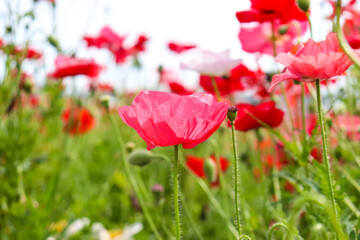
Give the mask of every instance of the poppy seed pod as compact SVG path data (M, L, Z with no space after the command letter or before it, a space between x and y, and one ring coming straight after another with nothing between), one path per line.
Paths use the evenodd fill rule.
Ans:
M215 182L216 180L217 175L216 164L211 158L207 158L205 161L204 166L204 171L206 178L207 179L209 183Z
M103 107L107 110L110 108L110 96L108 95L104 95L100 97L100 102Z
M152 162L150 161L156 158L155 157L151 152L144 149L138 149L129 154L128 159L131 165L142 167Z
M297 0L297 4L300 9L305 12L307 12L309 10L310 6L310 0Z
M236 108L238 107L233 106L229 106L228 108L227 117L230 121L234 121L236 118L238 109Z

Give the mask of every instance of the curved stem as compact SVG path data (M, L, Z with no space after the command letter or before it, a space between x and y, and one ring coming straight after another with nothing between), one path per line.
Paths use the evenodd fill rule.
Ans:
M128 162L127 162L125 154L125 149L124 144L122 138L119 133L117 128L115 122L110 113L108 113L109 118L114 132L117 140L118 141L121 152L122 161L124 165L124 168L125 174L129 181L131 186L135 193L140 205L146 219L150 227L154 233L157 240L163 240L155 225L147 208L144 200L136 181L132 175L131 174Z
M275 229L281 227L285 229L288 233L290 232L288 227L284 224L280 222L273 224L270 229L268 235L268 240L271 240L272 238L273 233Z
M179 240L180 240L180 225L179 206L179 202L178 183L178 170L179 166L178 155L178 145L175 145L174 148L174 153L173 172L173 185L174 197L173 195L174 201L175 218L176 230L176 239Z
M236 148L235 138L235 134L234 121L231 121L232 139L233 150L234 164L235 185L235 202L236 214L237 224L239 236L243 235L242 234L242 229L240 212L239 203L239 192L238 188L239 182L238 163L238 158Z
M327 175L328 187L329 189L332 208L333 213L334 217L337 222L340 227L341 225L339 219L338 212L336 207L335 192L334 194L333 178L332 176L330 163L328 157L328 149L327 136L323 113L322 110L321 104L320 87L320 81L318 78L316 81L317 104L318 112L318 116L321 128L322 143L323 153L323 162L324 160ZM339 229L336 229L336 233L338 238L340 238L341 232L340 234Z

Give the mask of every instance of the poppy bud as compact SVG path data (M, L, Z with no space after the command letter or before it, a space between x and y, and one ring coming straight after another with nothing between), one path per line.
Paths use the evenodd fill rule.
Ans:
M22 86L21 86L23 90L27 93L31 93L32 88L33 86L33 82L30 80L32 79L26 78L25 81L24 81Z
M59 43L57 39L52 35L49 35L47 39L50 44L57 49L58 52L61 52L61 48Z
M230 121L234 121L236 118L238 109L234 106L229 106L228 108L227 117Z
M280 35L282 35L286 34L288 30L288 26L283 26L279 27L279 30L278 31Z
M128 157L130 164L141 167L146 165L150 163L152 159L154 159L155 158L153 154L151 152L144 149L136 149L138 150L134 150Z
M101 95L100 101L101 105L107 110L109 110L110 104L110 96L108 95L103 95L102 97Z
M300 9L305 12L307 12L309 10L310 6L310 0L297 0L297 4Z
M204 166L204 170L206 178L210 184L215 181L216 181L216 175L217 177L216 170L216 163L211 159L209 158L205 160Z
M133 152L135 150L136 146L134 142L127 142L125 146L126 152L129 153Z

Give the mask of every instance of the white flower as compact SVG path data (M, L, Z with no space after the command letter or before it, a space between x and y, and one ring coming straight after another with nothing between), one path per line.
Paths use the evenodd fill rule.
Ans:
M96 239L101 240L111 240L111 237L106 228L101 223L97 222L95 223L93 223L91 229L92 232L96 238Z
M84 228L90 224L90 220L87 218L82 218L74 221L68 226L65 232L65 239L66 239L71 236L79 232Z
M143 227L142 223L141 223L137 222L139 223L134 223L134 224L129 226L125 226L124 230L123 230L122 234L114 238L113 240L130 240L134 239L132 237L138 233L143 229Z
M240 64L241 60L239 59L230 59L230 51L228 49L218 53L215 53L210 51L198 49L193 49L188 51L184 55L185 59L181 63L180 67L183 69L188 69L196 71L202 75L217 76L221 76L228 75L231 69L235 67Z

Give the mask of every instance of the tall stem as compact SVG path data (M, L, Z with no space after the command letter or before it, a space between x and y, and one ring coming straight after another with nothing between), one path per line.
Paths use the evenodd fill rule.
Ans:
M308 145L306 131L306 125L305 106L305 94L304 83L301 83L301 107L302 121L302 125L303 143L303 157L305 164L305 169L307 178L309 174L307 173L309 172L308 167L308 163L307 159L308 155Z
M338 212L336 207L335 192L334 194L333 178L332 176L330 163L328 157L328 149L327 136L325 124L323 118L324 118L321 105L320 86L320 82L318 78L316 81L317 104L318 112L318 116L321 128L322 144L323 151L323 155L322 155L326 170L327 176L328 185L332 207L333 214L336 222L337 222L338 226L336 229L337 238L339 239L342 235L341 230L339 226L341 226L339 219Z
M235 185L235 204L236 212L237 226L239 234L239 237L242 236L242 229L240 212L239 203L239 193L238 187L239 183L238 162L238 158L236 148L235 136L235 132L234 121L231 121L232 139L233 150L234 164Z
M114 132L117 140L118 141L121 152L122 160L124 167L125 174L129 181L131 186L135 193L140 205L146 219L150 227L154 233L156 237L157 240L163 240L154 223L148 210L146 206L145 201L138 186L136 181L132 175L130 171L129 165L126 158L125 153L125 148L124 143L116 126L115 122L110 113L108 113L109 118Z
M179 202L178 183L178 171L179 167L178 154L178 145L175 145L174 148L174 153L173 172L173 185L174 197L173 195L174 201L175 218L176 230L176 239L179 240L180 240L180 225L179 206Z

